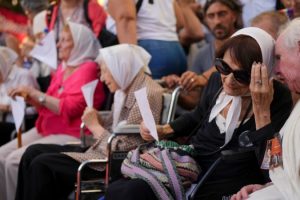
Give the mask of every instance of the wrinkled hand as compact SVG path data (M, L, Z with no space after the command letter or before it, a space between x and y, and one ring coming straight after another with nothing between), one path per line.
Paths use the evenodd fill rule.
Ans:
M256 184L252 184L250 185L244 186L239 192L232 196L230 200L243 200L248 198L249 194L253 193L254 192L263 188L265 187L262 185Z
M146 141L154 141L155 139L151 136L150 131L147 127L146 127L144 122L141 122L140 127L140 133L142 138ZM156 128L157 128L157 132L158 136L160 139L163 138L163 133L164 135L162 125L157 125Z
M273 87L273 80L269 80L267 69L268 68L264 65L259 63L254 63L252 67L251 74L250 90L252 99L253 109L253 110L255 117L257 129L262 127L270 122L270 106L273 99L274 90Z
M170 75L162 77L162 81L164 81L164 82L169 89L171 89L175 87L175 86L179 84L180 78L181 77L176 76L178 75L173 74L171 75Z
M150 131L147 127L146 127L144 122L141 122L140 127L140 134L142 138L146 141L152 141L155 139L151 136Z
M21 96L26 100L24 101L28 100L28 97L29 99L31 95L35 90L34 88L26 86L18 86L20 87L13 88L8 91L8 95L14 99L16 95L17 96Z
M198 87L204 86L206 84L206 80L202 80L204 79L202 77L197 75L196 73L191 71L186 71L188 72L183 73L180 79L180 84L185 90L190 91Z
M98 111L93 108L86 107L83 114L81 118L82 121L89 130L94 134L99 131L96 130L101 126L100 122L98 118Z

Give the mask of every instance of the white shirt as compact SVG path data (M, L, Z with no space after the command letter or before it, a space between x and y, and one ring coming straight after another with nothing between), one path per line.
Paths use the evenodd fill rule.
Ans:
M176 29L176 23L177 21L174 8L174 0L156 0L153 4L149 4L148 0L143 0L142 4L139 11L137 15L137 40L145 39L149 39L169 41L179 41L177 34ZM112 32L116 34L116 28L114 19L109 15L106 22L106 28ZM106 0L104 5L107 6L109 0ZM139 0L134 0L135 3Z

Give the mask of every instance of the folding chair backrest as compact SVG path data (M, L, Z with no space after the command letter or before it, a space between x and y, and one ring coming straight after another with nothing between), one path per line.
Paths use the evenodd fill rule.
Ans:
M181 90L181 87L176 87L173 91L172 93L164 93L163 96L163 109L161 117L161 124L166 124L170 122L174 119L175 112L178 99L179 94Z

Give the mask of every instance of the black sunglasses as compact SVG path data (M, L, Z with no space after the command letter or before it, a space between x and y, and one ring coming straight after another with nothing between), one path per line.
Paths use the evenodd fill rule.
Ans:
M218 72L224 75L230 75L228 74L233 73L234 79L243 84L250 85L251 75L248 71L244 70L232 70L228 64L222 59L220 58L216 58L215 61L215 66Z

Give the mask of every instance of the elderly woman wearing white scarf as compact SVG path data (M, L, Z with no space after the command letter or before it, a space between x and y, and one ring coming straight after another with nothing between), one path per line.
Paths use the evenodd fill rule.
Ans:
M300 128L300 104L299 100L300 88L300 75L299 62L300 56L299 52L300 42L300 19L298 18L292 21L281 33L276 42L276 54L278 58L276 65L276 74L286 83L289 88L298 98L297 102L290 116L280 131L281 143L282 162L277 165L273 165L270 159L270 168L269 173L272 182L265 185L254 184L245 186L236 194L232 198L232 200L240 200L244 199L257 200L296 200L300 199L300 150L299 152L300 136L299 132Z
M18 56L14 51L9 48L5 47L0 47L0 111L5 112L6 112L10 110L9 104L10 106L10 102L8 94L8 89L16 87L20 85L23 85L31 87L38 88L37 82L28 70L23 69L16 65L16 61L18 57ZM12 118L10 118L4 121L12 122Z
M209 200L214 199L226 199L238 190L241 186L255 182L266 182L259 168L261 164L267 140L273 136L275 131L278 131L288 117L292 104L290 93L284 86L277 81L268 81L272 70L273 62L274 39L262 29L252 27L241 29L225 42L218 53L215 65L220 74L214 74L209 81L207 87L203 92L201 100L194 111L181 116L170 123L157 128L158 133L161 139L167 138L171 135L175 137L192 135L189 145L193 146L196 152L195 159L204 173L221 155L221 150L236 149L247 146L254 146L257 158L244 161L237 160L232 162L222 161L197 193L195 199ZM142 177L129 180L120 180L111 184L106 193L106 198L116 200L125 198L129 200L145 200L164 199L169 196L176 197L170 186L170 194L165 194L169 191L158 188L155 181ZM146 140L153 140L146 127L142 124L141 131L142 137ZM274 131L263 133L258 131L266 125ZM263 105L256 103L261 99L265 100ZM266 93L265 90L271 90L271 93ZM142 191L137 193L133 191Z
M62 62L52 76L51 82L48 89L45 93L24 85L11 89L9 93L12 97L19 95L26 97L26 102L38 108L38 117L34 127L22 135L22 140L23 146L17 149L16 139L0 147L0 178L2 182L0 185L0 199L5 199L10 200L14 199L19 162L23 154L27 147L35 143L45 143L64 144L70 141L79 141L80 133L81 116L86 105L81 89L82 86L98 78L99 67L94 60L98 54L99 45L97 40L94 36L92 31L83 25L73 23L69 23L62 32L58 46L58 56ZM105 96L102 83L98 82L94 98L94 106L98 108L104 103Z
M9 141L10 135L14 128L13 122L14 122L12 115L10 111L10 100L8 94L9 89L22 85L38 89L37 83L35 79L28 70L21 68L15 64L18 56L14 51L9 48L5 47L0 47L0 121L4 123L0 124L1 133L0 140L0 146L5 143Z
M100 54L97 60L101 67L101 79L108 87L111 92L115 92L112 114L106 118L102 118L97 115L97 110L87 107L81 119L94 136L94 143L89 149L56 145L33 145L25 152L20 166L17 195L17 199L26 199L30 200L47 199L66 199L68 195L74 188L74 184L78 167L81 162L92 159L104 159L107 155L107 142L110 135L110 131L116 127L123 124L138 124L143 121L133 92L146 86L147 94L155 121L159 123L162 107L162 99L163 89L144 72L144 67L148 66L149 61L151 57L144 49L135 45L122 44L106 48L100 50ZM117 138L113 144L113 149L126 150L134 148L144 140L137 136L131 137L124 136ZM93 175L98 174L94 170L103 172L105 165L97 164L89 166L88 173ZM56 189L63 188L63 190Z

